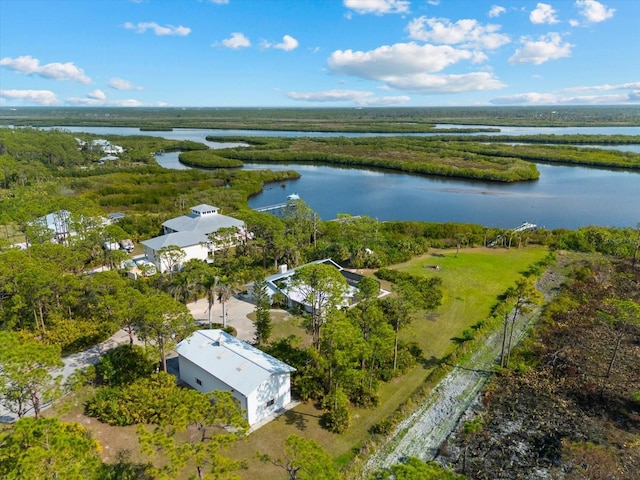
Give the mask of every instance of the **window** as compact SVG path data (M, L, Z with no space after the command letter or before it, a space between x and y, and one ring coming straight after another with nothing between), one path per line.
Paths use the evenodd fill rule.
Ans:
M196 378L196 383L201 386L202 386L202 381L200 379Z
M275 399L272 399L267 402L266 401L266 406L267 408L273 406L275 403Z

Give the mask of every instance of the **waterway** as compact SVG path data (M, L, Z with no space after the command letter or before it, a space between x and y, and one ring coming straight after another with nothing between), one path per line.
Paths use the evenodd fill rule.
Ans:
M284 202L288 194L296 193L325 220L335 218L340 213L371 216L382 221L388 220L473 223L502 228L514 227L525 221L551 229L566 228L573 229L588 225L635 227L640 220L640 173L620 170L538 164L540 180L507 184L410 175L376 170L302 164L246 164L245 169L293 169L301 173L301 179L286 182L283 188L278 184L267 185L263 192L250 199L248 205L254 208ZM337 136L329 133L229 130L175 129L170 132L140 132L137 128L109 127L75 127L70 131L84 131L101 135L151 135L174 139L199 141L215 148L225 148L237 144L217 144L204 140L207 135L271 136ZM579 127L549 131L545 128L515 128L511 131L503 131L508 134L565 133L640 135L640 127ZM187 168L178 162L178 153L168 153L156 158L165 168Z

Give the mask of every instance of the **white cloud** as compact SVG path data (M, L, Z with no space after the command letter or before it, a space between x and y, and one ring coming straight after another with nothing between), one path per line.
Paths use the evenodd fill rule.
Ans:
M265 40L261 42L261 48L271 48L278 49L286 51L290 51L296 49L299 45L296 39L289 35L284 35L281 43L272 43Z
M229 0L210 0L211 3L222 5L224 4L228 4L229 2Z
M466 74L437 75L423 74L417 74L400 77L389 76L385 81L388 85L396 89L421 94L441 94L458 93L475 91L494 90L507 86L490 73L486 72L474 72Z
M58 80L58 81L67 80L76 81L87 85L93 81L86 75L83 70L75 66L73 62L62 63L57 62L41 65L39 60L28 55L18 57L14 59L7 57L0 59L0 66L4 66L14 71L27 75L36 75L44 78Z
M90 93L85 97L71 97L66 99L66 102L74 105L95 106L131 107L137 107L145 105L142 102L132 99L114 100L108 99L104 93L99 90Z
M476 48L492 50L510 42L510 36L498 33L501 27L494 24L480 25L476 19L461 19L454 23L444 18L429 18L422 16L411 21L407 28L411 39L449 45L458 44L464 48Z
M564 90L566 91L576 91L580 92L595 91L604 91L627 90L640 90L640 82L631 82L627 83L615 85L603 84L605 85L587 86L583 86L571 87Z
M504 7L497 5L493 5L490 10L488 14L489 18L493 18L497 17L506 12L506 10Z
M383 46L371 51L365 52L348 50L344 51L336 51L328 58L328 65L333 73L350 75L366 79L384 82L389 88L420 93L448 93L485 90L501 88L505 85L488 72L475 72L458 75L433 75L434 72L438 72L451 65L463 60L473 61L484 58L484 54L457 49L447 45L436 46L428 44L420 46L414 43L403 43L390 46Z
M0 97L5 99L26 101L30 103L35 103L39 105L57 105L59 102L56 96L52 91L46 90L0 90Z
M230 38L222 40L222 45L228 48L235 49L250 47L251 43L249 39L244 35L240 32L233 32Z
M107 99L105 94L102 90L97 89L87 94L87 97L96 100L103 100Z
M332 53L328 60L328 66L334 73L338 73L376 80L381 80L391 75L395 76L429 72L436 72L460 61L474 59L474 54L466 50L456 49L450 46L418 45L412 42L395 44L390 46L382 46L374 50L368 51L337 50Z
M109 86L116 90L142 90L142 87L135 86L134 84L129 81L119 78L115 77L109 80Z
M162 36L186 36L190 34L191 30L189 27L168 25L162 26L155 22L141 22L134 24L130 22L125 22L124 28L135 31L137 33L144 33L148 30L153 31L155 35Z
M539 65L548 61L570 56L573 45L562 41L562 37L557 33L553 32L546 35L539 37L538 40L534 40L529 37L522 37L521 40L523 47L516 50L513 56L509 58L509 63L513 64L520 63L531 63Z
M440 0L427 0L427 2L429 5L436 6L440 5Z
M407 0L343 0L343 5L348 8L360 14L373 14L377 15L392 14L407 13L409 12L410 2Z
M559 22L556 16L556 11L551 5L543 3L538 3L535 9L531 11L529 16L530 20L533 24L554 24Z
M502 105L601 105L624 104L640 103L640 90L624 94L610 95L570 96L564 96L553 93L545 93L531 92L499 97L491 100L491 104Z
M285 95L291 99L300 101L315 102L350 102L359 105L366 105L370 106L377 105L396 105L405 103L411 99L407 96L391 96L377 97L372 92L353 90L343 90L335 89L331 90L318 92L289 92Z
M607 7L601 3L595 0L577 0L575 3L576 8L578 8L580 14L590 23L598 23L613 17L616 10L612 8Z

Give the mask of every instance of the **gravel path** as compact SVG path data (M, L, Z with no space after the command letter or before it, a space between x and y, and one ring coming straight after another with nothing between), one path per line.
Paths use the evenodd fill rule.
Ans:
M388 467L399 462L404 458L412 456L427 461L433 460L441 443L448 438L467 409L476 398L490 377L492 368L500 357L502 340L502 330L498 329L487 340L482 348L464 365L455 366L451 372L444 377L415 412L399 424L384 446L371 456L363 468L363 477L375 470ZM516 322L514 334L518 340L522 337L529 322L529 318L519 317Z

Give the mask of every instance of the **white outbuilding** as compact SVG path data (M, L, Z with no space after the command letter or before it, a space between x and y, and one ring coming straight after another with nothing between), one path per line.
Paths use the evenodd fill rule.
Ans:
M245 412L245 417L249 425L253 426L268 419L291 406L290 374L296 369L281 361L219 329L197 331L177 345L176 350L178 354L180 380L203 393L218 390L231 392Z

